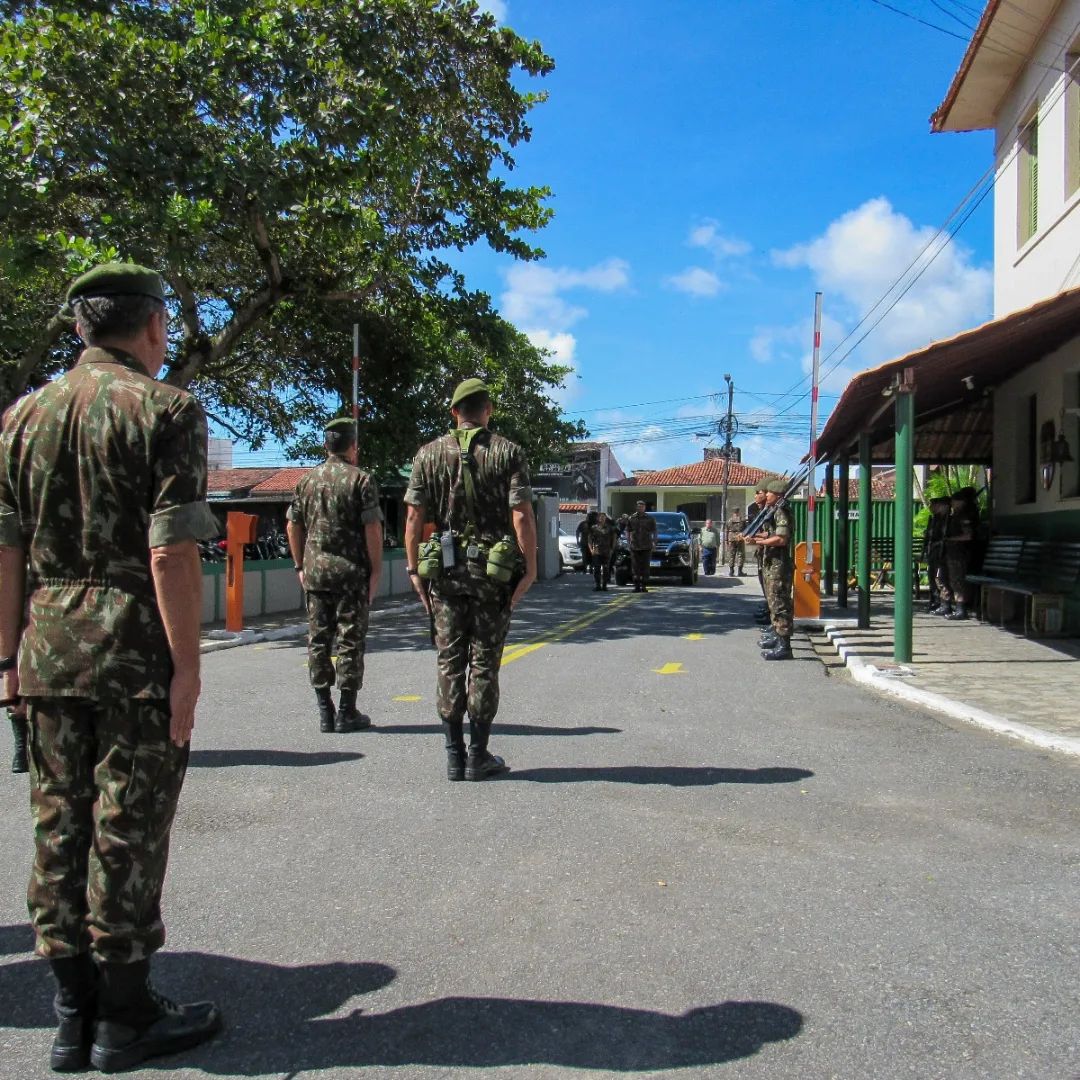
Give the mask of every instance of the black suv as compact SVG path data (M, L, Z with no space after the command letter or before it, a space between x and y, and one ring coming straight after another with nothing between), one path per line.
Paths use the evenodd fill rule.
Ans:
M700 562L700 542L697 534L692 532L686 515L681 512L647 512L656 522L657 528L656 541L650 560L650 575L654 577L669 576L678 576L683 585L693 585L697 582ZM632 578L629 550L626 535L619 537L615 562L615 580L617 585L623 586L629 584Z

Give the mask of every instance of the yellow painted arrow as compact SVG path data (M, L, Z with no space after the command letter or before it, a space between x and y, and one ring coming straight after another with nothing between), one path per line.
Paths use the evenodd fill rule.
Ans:
M704 639L705 635L701 633L688 633L690 634L684 635L685 639L691 641L698 641Z
M663 675L685 674L682 663L668 663L657 669L653 669L655 673Z

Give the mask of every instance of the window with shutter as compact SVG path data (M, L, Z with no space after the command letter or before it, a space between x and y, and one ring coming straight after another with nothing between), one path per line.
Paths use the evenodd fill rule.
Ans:
M1018 247L1022 246L1037 232L1038 223L1038 108L1021 128L1019 140L1018 169Z
M1066 57L1065 127L1066 131L1066 178L1065 193L1067 198L1080 188L1080 50L1073 49Z

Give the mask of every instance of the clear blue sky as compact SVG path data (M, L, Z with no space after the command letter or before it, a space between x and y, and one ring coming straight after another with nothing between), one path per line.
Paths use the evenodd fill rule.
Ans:
M534 140L519 150L517 181L550 185L555 219L537 238L548 258L522 267L478 248L460 259L472 285L489 291L506 317L573 364L576 372L562 398L567 412L613 443L624 468L661 467L700 460L705 441L684 433L707 430L722 411L723 373L734 379L744 462L788 469L807 448L809 398L781 397L808 371L814 291L824 291L824 353L828 353L892 284L991 164L991 134L930 135L928 118L945 95L980 9L975 3L890 0L890 4L941 28L927 27L869 0L491 0L484 4L523 36L538 39L557 63L555 73L538 83L551 97L533 112ZM987 199L892 313L832 372L823 389L822 421L850 374L990 318L991 198Z

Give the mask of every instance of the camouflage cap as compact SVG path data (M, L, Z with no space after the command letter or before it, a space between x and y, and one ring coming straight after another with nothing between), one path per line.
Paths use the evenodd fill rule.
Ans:
M451 408L455 407L463 400L476 394L483 393L490 395L489 387L479 378L472 378L463 381L457 385L453 393L451 404Z
M764 488L765 492L780 495L786 494L788 485L782 480L774 479L765 483Z
M128 295L149 297L165 303L164 283L156 271L135 264L111 262L102 264L83 274L74 280L67 291L66 298L68 304L81 299L100 297Z

